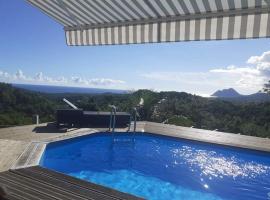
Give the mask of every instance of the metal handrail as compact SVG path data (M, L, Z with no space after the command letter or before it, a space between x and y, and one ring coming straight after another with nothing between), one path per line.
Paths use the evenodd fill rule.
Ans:
M131 127L132 117L132 115L130 115L129 123L127 132L129 132Z
M136 130L137 116L139 116L137 109L137 107L134 107L133 110L133 117L134 121L133 132L137 131ZM129 132L131 128L132 117L132 113L130 116L130 119L129 124L127 132Z
M139 104L137 106L133 107L133 117L134 123L133 132L136 132L137 118L138 115L139 117L138 108L139 108L143 107L144 103L144 99L142 98L141 97ZM129 127L128 128L128 133L130 130L132 118L132 114L130 117Z
M116 117L116 106L114 105L109 105L110 109L111 107L111 112L109 126L109 131L111 131L111 128L113 133L115 129Z
M134 109L134 123L133 132L136 132L136 128L137 118L138 112L137 111L137 107L132 108Z

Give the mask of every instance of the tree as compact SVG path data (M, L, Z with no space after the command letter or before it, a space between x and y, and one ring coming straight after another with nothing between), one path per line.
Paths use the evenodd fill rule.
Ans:
M263 91L270 94L270 81L269 79L268 83L264 84L264 86Z

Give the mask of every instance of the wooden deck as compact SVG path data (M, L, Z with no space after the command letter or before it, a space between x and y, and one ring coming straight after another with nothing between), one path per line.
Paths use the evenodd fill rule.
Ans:
M6 187L8 191L8 199L21 200L27 199L31 200L54 199L62 200L91 199L139 199L137 197L81 180L59 173L36 166L30 167L39 163L40 156L44 150L44 146L48 143L94 133L100 131L105 131L102 129L85 129L73 130L66 133L55 132L52 127L47 125L38 127L32 126L26 126L0 129L0 184ZM147 132L151 133L210 143L256 150L270 152L270 138L261 138L236 134L205 130L150 122L137 122L137 131ZM11 170L7 171L11 166L13 166ZM1 172L1 170L6 172Z
M138 200L142 198L140 198L105 187L91 183L75 178L56 172L37 166L32 167L12 170L0 173L0 186L6 187L8 193L7 195L7 199L14 200L78 200L93 200L97 199L116 200L122 200L126 199L131 200Z
M67 139L83 135L87 135L99 131L105 131L108 129L100 128L92 128L68 129L67 132L63 132L63 130L58 130L53 123L43 123L45 124L33 125L20 126L5 128L0 128L0 172L9 170L16 162L20 155L31 146L36 146L30 144L34 142L36 143L41 142L50 142L54 141ZM117 131L126 131L126 129L117 129Z
M54 125L50 123L44 123L46 124L32 125L20 126L5 128L0 128L0 172L5 171L11 168L14 164L18 158L31 143L35 141L48 141L57 138L59 139L79 135L83 132L90 133L94 130L92 129L71 129L66 132L61 131L56 129Z
M141 122L140 125L145 124L143 127L145 132L162 135L169 136L191 140L204 142L212 144L216 144L234 147L249 149L261 151L270 152L270 138L263 138L251 136L223 132L206 130L179 126L165 124L149 122Z

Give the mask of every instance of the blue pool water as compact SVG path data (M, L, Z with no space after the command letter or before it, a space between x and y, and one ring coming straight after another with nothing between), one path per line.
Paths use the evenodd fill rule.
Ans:
M241 200L270 200L270 154L256 151L247 150L191 141L169 137L145 133L137 133L133 137L131 133L116 133L114 137L109 133L96 133L96 134L50 144L48 145L41 161L42 166L82 179L142 197L147 199L160 200Z

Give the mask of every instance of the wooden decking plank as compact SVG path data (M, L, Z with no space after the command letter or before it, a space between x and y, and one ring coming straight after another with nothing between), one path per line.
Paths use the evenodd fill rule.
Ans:
M94 197L94 199L98 199L115 200L119 200L119 198L112 197L106 194L101 193L95 190L83 188L79 186L75 185L65 181L66 180L55 179L54 177L48 176L45 174L38 173L28 168L22 168L24 169L14 170L11 172L18 174L22 176L25 176L32 179L45 183L54 187L61 188L61 190L64 190L82 197L89 199L89 197Z
M7 187L8 192L7 199L12 200L41 200L41 198L39 198L36 196L30 195L30 194L25 192L25 190L17 190L13 188L9 187Z
M96 200L102 199L107 200L119 200L124 199L133 200L137 200L141 199L134 196L95 184L84 181L73 177L36 166L37 167L32 167L13 170L8 171L0 173L0 185L4 185L8 191L8 199L13 200L91 200L89 199Z
M10 191L10 195L9 193L5 198L9 200L26 200L28 199L22 198L22 197L15 194L11 192Z
M19 199L36 200L55 200L55 198L51 198L46 196L47 195L41 194L35 191L30 188L24 186L15 182L13 182L7 179L0 177L0 182L1 184L6 186L9 193L10 191L12 195L13 194L14 194L21 198ZM12 196L11 194L10 196Z
M20 194L22 194L22 191L14 189L15 188L8 187L6 184L5 187L6 193L4 197L4 198L10 200L27 200L26 198L21 196ZM0 180L0 185L2 188L3 184L3 182L2 184Z
M27 168L30 169L34 172L45 174L48 176L53 177L56 179L58 179L63 180L72 184L75 185L79 186L83 188L90 189L92 190L93 189L100 192L101 193L109 195L120 199L136 200L143 199L129 194L118 191L105 187L92 183L84 181L80 179L76 178L57 172L43 168L39 166L33 166L35 167L31 167Z
M86 198L83 198L79 196L71 194L71 193L64 191L60 190L62 189L57 189L53 187L46 184L41 183L32 179L25 177L12 173L5 173L0 175L1 178L4 178L18 184L22 185L31 189L32 190L34 190L39 193L52 198L61 200L62 199L68 199L72 200L76 199L81 200L86 200Z

